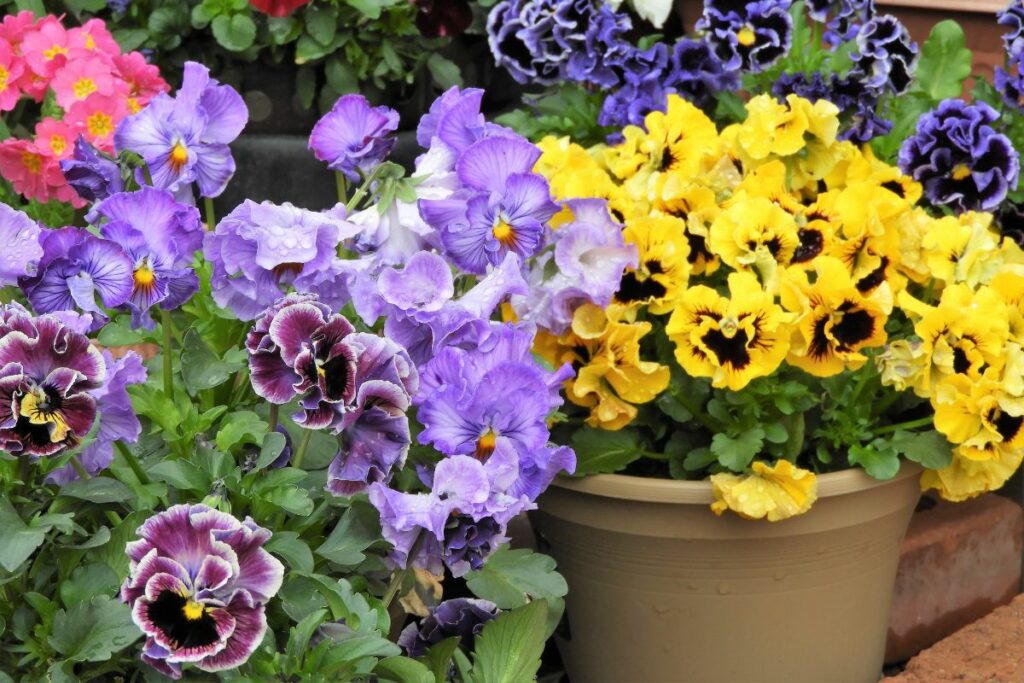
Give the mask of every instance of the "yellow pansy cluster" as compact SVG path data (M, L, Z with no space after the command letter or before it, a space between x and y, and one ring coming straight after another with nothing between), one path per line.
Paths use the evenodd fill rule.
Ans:
M771 375L784 363L823 378L862 367L874 348L884 383L928 398L934 407L936 428L957 446L951 467L926 473L922 484L956 500L999 486L1020 462L1024 437L1024 256L1016 245L999 237L987 213L935 218L917 205L922 187L863 148L837 139L838 109L826 101L811 102L792 95L782 102L763 94L747 102L747 120L720 130L701 110L677 96L670 96L666 111L648 114L644 127L625 127L619 144L583 148L567 138L544 138L535 170L549 178L555 200L588 197L606 198L611 215L623 224L624 239L639 249L638 266L626 271L613 304L603 311L589 304L576 311L571 332L559 337L541 334L537 350L551 362L572 361L579 370L567 393L570 401L590 409L588 425L619 430L636 417L637 405L654 399L668 386L670 373L640 341L653 330L664 331L680 367L691 376L709 378L713 387L739 391L755 378ZM781 519L807 510L815 498L815 475L781 460L773 465L755 462L749 475L714 474L715 511L732 509L745 516ZM897 311L914 323L914 337L888 340L885 325Z

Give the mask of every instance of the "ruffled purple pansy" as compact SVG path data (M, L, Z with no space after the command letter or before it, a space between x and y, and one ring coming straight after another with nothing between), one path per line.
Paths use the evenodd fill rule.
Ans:
M40 243L41 229L38 223L24 213L4 204L0 204L0 244L4 245L0 253L0 288L16 284L20 278L35 276L38 270L38 264L43 255L43 248Z
M918 58L918 45L913 42L907 29L896 17L889 15L882 15L871 19L860 28L856 36L856 48L850 55L854 65L849 74L870 87L879 91L888 90L896 94L902 94L908 89L912 81Z
M726 69L730 71L739 70L754 72L763 71L775 63L789 51L792 38L792 19L789 14L791 0L756 0L749 2L738 0L705 0L704 12L696 27L698 31L703 31L707 40Z
M372 107L363 95L349 94L339 98L330 111L315 124L309 139L309 146L318 160L326 162L330 169L341 172L352 182L359 182L361 173L365 177L386 158L394 144L395 139L392 135L398 126L399 114L386 106Z
M72 158L60 161L60 168L67 182L81 198L89 202L97 202L123 190L123 186L120 169L117 163L87 142L83 136L79 136L76 141Z
M497 617L501 612L495 604L487 600L470 598L456 598L441 602L425 617L418 622L409 624L402 632L397 641L407 657L417 658L425 655L428 648L451 637L458 637L461 646L472 652L475 638L483 629L484 625Z
M147 637L141 659L159 672L176 679L182 677L182 663L191 663L201 670L213 672L236 668L247 660L262 640L267 627L264 604L279 591L285 567L262 547L272 534L248 518L242 523L229 514L201 505L176 505L147 519L137 531L141 539L128 543L126 551L130 559L129 574L121 589L121 599L131 607L133 620Z
M714 105L714 94L724 90L738 90L741 76L737 70L728 70L706 40L698 40L687 38L680 38L672 48L671 65L666 85L681 96L702 108L710 110Z
M33 317L16 303L3 307L0 317L0 449L16 455L49 456L75 446L90 432L96 417L97 403L92 393L103 386L106 370L104 358L85 335L68 327L54 315Z
M1022 102L1022 94L1024 94L1024 74L1021 70L1024 59L1024 4L1019 0L1012 0L1005 9L997 13L998 23L1008 29L1003 38L1006 61L1005 66L995 66L994 85L1006 104L1018 110L1024 109Z
M519 83L551 85L562 79L564 67L570 56L586 43L586 30L595 5L588 0L506 0L494 6L488 16L487 27L490 48L497 64L505 68Z

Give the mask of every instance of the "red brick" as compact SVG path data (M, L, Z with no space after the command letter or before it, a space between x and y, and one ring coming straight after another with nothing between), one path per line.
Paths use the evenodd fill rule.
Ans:
M903 545L890 616L886 662L902 662L1009 601L1019 593L1021 575L1021 556L1024 537L1024 514L1017 503L996 495L990 494L957 505L940 501L932 508L915 513Z
M882 683L1018 683L1024 680L1024 595L1016 597L1009 605L998 608L987 616L973 623L913 658L901 675L883 679Z

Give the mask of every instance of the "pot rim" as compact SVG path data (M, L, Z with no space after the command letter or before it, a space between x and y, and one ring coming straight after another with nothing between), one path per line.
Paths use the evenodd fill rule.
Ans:
M710 504L715 501L709 480L689 481L616 474L596 474L577 477L560 474L552 481L552 486L580 493L627 500L656 503L697 504ZM859 468L854 468L818 475L818 499L846 495L893 484L921 473L924 468L916 463L904 461L898 473L889 480L876 480Z

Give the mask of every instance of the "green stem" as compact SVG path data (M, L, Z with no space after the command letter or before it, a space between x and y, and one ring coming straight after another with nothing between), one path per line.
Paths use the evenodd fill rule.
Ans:
M347 179L342 172L336 170L335 175L338 200L342 205L346 203L348 196L348 186Z
M214 231L216 224L216 218L213 198L209 197L204 197L204 204L207 227L210 232Z
M272 432L275 431L278 425L279 415L279 405L271 403L269 408L268 421L268 431Z
M150 479L142 468L141 464L136 457L122 441L115 441L115 447L127 463L133 473L142 485L146 485L150 483Z
M105 510L104 514L108 521L114 526L118 526L124 520L115 511L111 510Z
M149 169L147 164L143 163L141 167L144 179L147 185L151 187L154 185L150 170Z
M407 556L407 564L405 568L394 573L382 600L383 607L386 610L400 589L402 585L412 570L411 565L426 537L426 532L421 530L414 541Z
M933 422L933 416L927 416L914 420L885 426L872 430L875 435L888 433L903 429L911 430L919 427L931 425Z
M301 441L292 458L291 466L297 468L301 468L302 463L308 446L312 436L313 430L305 429Z
M72 456L70 460L72 467L83 481L91 480L91 477L86 470L80 461L79 461L77 456Z
M165 310L161 310L161 324L163 335L163 378L164 392L166 397L173 401L174 390L173 381L173 366L171 353L173 345L173 330L170 312Z
M376 178L382 166L378 166L363 182L356 191L346 205L346 213L350 212L356 208L367 193L371 184Z

